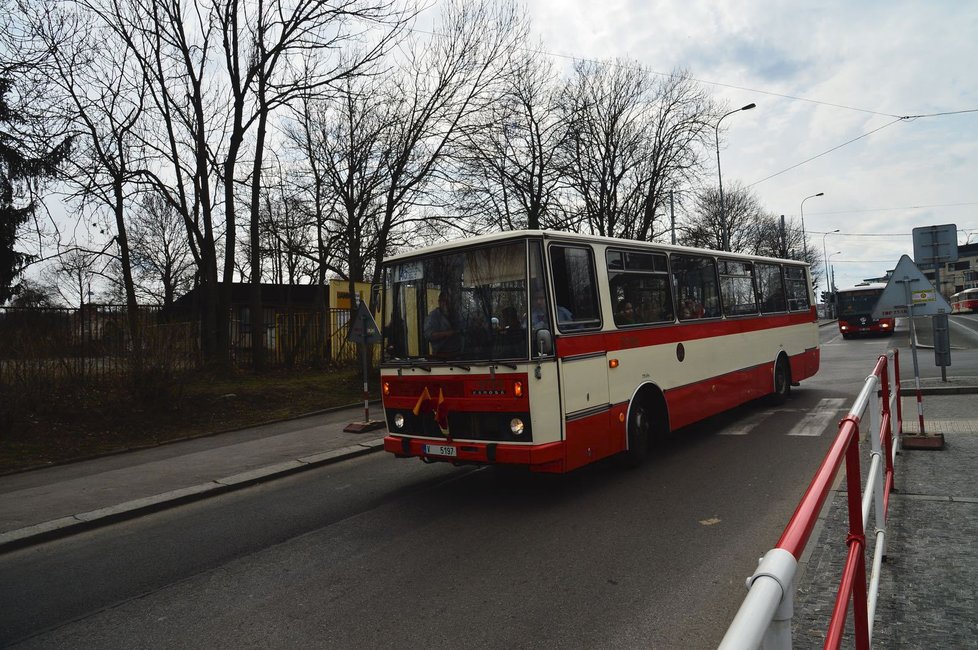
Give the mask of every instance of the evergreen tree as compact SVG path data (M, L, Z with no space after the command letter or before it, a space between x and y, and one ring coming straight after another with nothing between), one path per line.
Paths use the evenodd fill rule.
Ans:
M15 250L18 228L30 219L37 207L37 202L34 195L39 181L44 178L53 176L57 167L67 154L70 147L70 139L65 140L53 149L38 153L18 133L17 127L22 125L24 119L10 99L13 89L13 79L9 76L0 76L0 306L10 299L16 291L15 280L19 274L32 261L33 256Z

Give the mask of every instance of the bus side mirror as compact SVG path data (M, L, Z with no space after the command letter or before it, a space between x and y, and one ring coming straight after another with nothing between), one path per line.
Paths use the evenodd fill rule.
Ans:
M553 354L553 338L551 333L549 330L544 328L536 331L536 347L538 355L543 356L549 356Z

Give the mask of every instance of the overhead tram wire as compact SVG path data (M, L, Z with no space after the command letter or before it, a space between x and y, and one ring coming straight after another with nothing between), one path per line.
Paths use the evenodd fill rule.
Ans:
M893 121L841 144L780 171L747 185L747 187L752 187L801 166L841 148L895 124L902 121L914 121L918 119L956 115L971 113L978 113L978 109L966 109L966 110L942 112L936 113L901 116L896 116L868 111L880 115L886 115L897 118ZM843 108L850 108L850 110L862 110L841 106L837 106ZM811 101L802 99L802 101Z

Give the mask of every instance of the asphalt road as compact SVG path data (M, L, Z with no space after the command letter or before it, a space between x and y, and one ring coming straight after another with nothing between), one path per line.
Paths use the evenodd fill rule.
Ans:
M780 408L754 404L683 430L640 469L626 471L607 461L565 476L541 476L395 460L387 454L375 454L9 554L0 557L0 645L24 647L175 647L550 648L715 647L744 597L744 580L762 553L773 546L831 441L831 434L889 339L842 340L834 328L823 328L823 369Z

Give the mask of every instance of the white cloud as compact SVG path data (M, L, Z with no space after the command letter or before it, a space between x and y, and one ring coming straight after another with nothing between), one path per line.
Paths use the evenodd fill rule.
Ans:
M630 58L660 73L686 66L697 79L718 83L710 88L733 108L754 101L758 109L729 117L724 123L727 133L721 155L724 178L751 184L891 122L897 116L978 109L978 41L978 3L952 0L793 2L785 0L738 0L722 3L704 0L617 0L596 4L593 0L529 0L527 7L548 51L590 59ZM912 253L911 229L925 225L956 223L960 229L978 231L978 113L900 122L753 187L770 211L798 219L801 199L822 190L826 195L805 203L806 228L814 233L810 241L821 249L821 233L839 228L843 233L828 236L829 252L844 250L832 260L840 286L882 274L905 253ZM855 236L874 233L894 234L890 237Z

